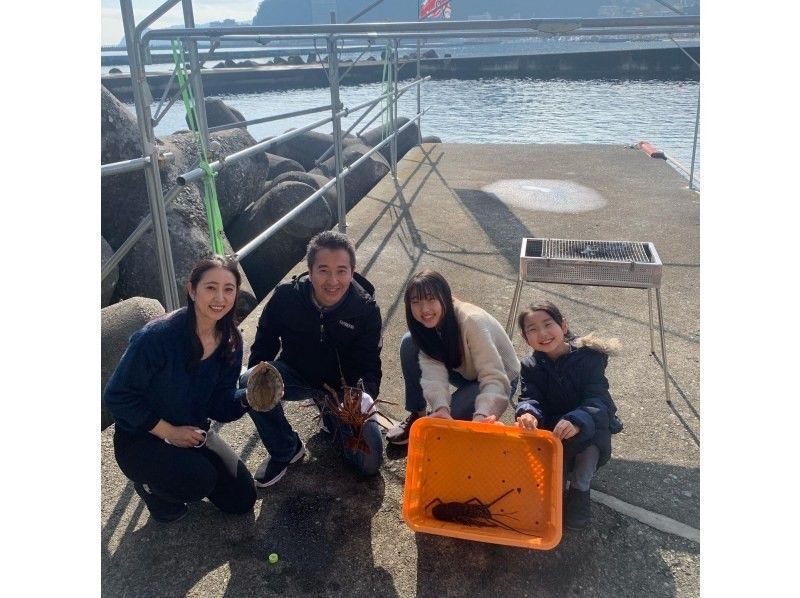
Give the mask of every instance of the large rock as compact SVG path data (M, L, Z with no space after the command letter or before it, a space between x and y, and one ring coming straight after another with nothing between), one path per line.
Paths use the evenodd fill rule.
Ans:
M226 162L215 178L219 206L224 227L243 211L245 207L257 199L260 195L264 184L269 177L270 166L266 153L260 152L250 157L236 162ZM194 134L175 134L161 138L167 151L173 151L177 156L175 164L168 167L165 174L173 181L180 175L193 168L198 159L199 154ZM220 147L220 155L226 156L255 145L256 141L248 132L242 129L232 129L209 134L210 143L217 142ZM197 183L202 186L202 180Z
M442 141L440 137L431 135L429 136L423 136L421 140L422 143L438 143L438 144L442 143Z
M304 63L301 56L299 55L289 55L287 59L288 64L293 65L300 65L304 64Z
M279 231L242 260L242 265L258 298L263 298L296 262L302 258L308 240L316 234L331 227L333 220L329 206L323 197L314 202ZM297 181L285 181L273 187L233 222L228 231L231 241L237 248L241 248L268 228L315 191L312 186Z
M205 100L205 105L207 121L209 127L214 127L242 122L246 120L239 112L226 105L221 99L212 97ZM187 126L189 124L187 119Z
M172 206L166 209L177 284L182 287L194 263L210 250L206 216L198 185L191 184L182 189ZM103 177L101 191L101 233L113 250L121 245L149 211L149 206L143 172ZM242 162L227 165L217 177L218 195L223 221L230 220L248 204L258 197L269 172L266 155L262 153ZM138 296L150 297L164 302L155 250L152 228L139 241L119 265L119 278L111 301ZM141 157L138 131L133 115L104 88L101 92L101 163L107 163ZM174 162L166 164L160 169L162 186L166 193L175 183L177 176L189 170L196 159L197 150L192 134L186 133L166 137L156 141L162 150L174 152ZM233 130L212 134L211 138L219 143L224 154L248 147L256 142L246 131ZM258 304L245 276L237 312L242 317ZM229 244L226 251L233 252Z
M101 234L114 250L119 247L149 209L143 171L101 177ZM108 164L141 157L142 153L140 138L135 116L105 88L101 86L101 164Z
M307 131L273 147L271 151L276 154L294 160L302 165L305 170L310 170L316 166L316 160L324 154L333 144L333 135L314 131ZM349 135L343 138L342 145L344 147L361 142L357 137Z
M397 140L398 160L402 158L408 151L417 145L419 137L418 127L416 122L403 131L399 136ZM382 141L386 138L381 125L363 133L360 137L362 142L367 145L373 147ZM388 143L379 150L383 155L387 161L391 161L391 143ZM395 128L398 129L410 120L405 117L398 117L395 121Z
M266 153L269 163L269 176L274 179L281 174L288 172L295 171L305 172L306 168L301 164L295 160L275 154Z
M164 307L158 301L153 299L140 297L134 297L101 309L101 431L113 423L113 419L102 400L102 394L108 381L116 368L122 355L127 347L130 336L151 320L165 313Z
M117 265L106 278L101 281L101 308L109 305L111 301L119 276L119 268ZM101 237L101 268L113 256L114 251L105 239Z
M389 164L378 151L373 154L345 177L344 181L346 200L346 210L348 211L376 185L390 170ZM346 167L350 165L370 151L370 148L362 144L355 144L343 149L343 162ZM311 174L319 174L332 179L335 175L335 160L331 158L320 164L318 169L311 170ZM334 204L330 207L335 218L338 213L338 205Z
M172 205L167 208L167 220L172 256L181 305L187 304L184 289L192 268L197 261L211 251L206 217L197 190L192 186L187 186ZM165 303L158 266L154 235L152 230L146 232L120 264L120 277L114 296L116 300L137 296L151 297ZM247 277L243 276L242 286L236 308L237 317L242 319L256 307L258 302ZM231 254L235 252L226 238L224 242L225 253Z

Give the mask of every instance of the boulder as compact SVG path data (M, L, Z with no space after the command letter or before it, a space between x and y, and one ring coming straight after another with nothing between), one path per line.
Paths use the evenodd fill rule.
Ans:
M271 151L276 154L294 160L302 165L307 172L316 166L315 160L322 156L333 144L333 138L331 134L314 131L308 131L298 135L273 147ZM342 143L343 147L357 143L361 143L360 139L352 135L343 137Z
M303 257L308 240L316 234L333 226L330 208L324 198L319 198L278 232L242 260L242 265L258 297L264 297L294 264ZM285 181L274 186L232 223L228 232L232 243L240 248L264 231L315 191L312 186L297 181Z
M306 62L308 64L313 64L318 62L318 59L317 54L312 52L308 56Z
M437 136L429 135L431 136L426 136L422 137L421 142L424 143L442 143L442 140Z
M232 109L225 104L221 99L212 97L205 100L205 106L208 126L212 127L242 122L245 120L239 112ZM189 124L187 119L187 126Z
M238 66L236 62L234 60L230 59L226 59L224 62L224 66L227 68L235 68Z
M227 68L227 66L225 62L219 62L213 67L214 69L223 68Z
M403 131L397 139L398 160L402 158L409 150L417 145L419 133L416 122ZM363 133L360 137L362 142L366 145L373 147L385 139L382 126L378 126ZM385 157L387 161L391 161L391 144L389 142L381 148L380 152ZM395 129L399 128L410 121L405 117L398 117L395 121Z
M422 58L438 58L438 55L435 50L431 49L430 49L422 53Z
M273 63L273 64L278 65L285 65L288 63L287 60L279 56L274 58Z
M224 226L243 211L245 207L259 197L264 184L270 173L270 164L265 152L260 152L250 157L237 162L225 163L215 179L219 206ZM179 175L189 171L198 160L198 148L193 134L175 134L161 138L166 150L176 154L175 163L168 166L165 173L170 176L170 181L175 181ZM209 134L209 141L218 143L220 155L225 156L245 149L255 144L255 140L245 129L230 129ZM197 183L202 188L202 180Z
M167 216L177 283L182 286L196 260L208 253L210 248L205 211L198 185L192 184L185 187L167 210ZM114 250L121 245L149 211L149 206L143 172L129 173L103 177L101 184L101 234ZM264 153L225 167L217 178L217 187L223 222L229 221L247 205L260 196L261 189L268 176L268 163ZM119 276L111 301L137 296L151 297L164 302L154 244L154 235L150 229L119 265ZM101 91L101 160L103 164L141 157L139 137L134 116L103 87ZM162 187L165 193L174 186L177 176L189 170L196 159L197 150L192 133L168 136L156 142L161 150L174 152L174 162L165 164L160 171ZM232 130L212 134L211 139L218 142L225 155L256 143L246 131ZM245 315L257 304L245 276L238 314Z
M346 200L346 211L348 211L382 179L391 170L388 162L381 156L380 152L376 152L347 175L344 180ZM372 149L362 144L354 144L343 149L343 164L348 167ZM319 174L332 179L335 175L335 167L334 158L332 157L320 164L318 169L311 170L309 174ZM335 219L338 214L338 203L333 203L330 208Z
M302 57L299 55L289 55L287 59L288 64L293 65L300 65L304 64Z
M110 302L119 277L119 268L117 265L106 278L101 281L101 308L108 306ZM105 239L101 237L101 268L113 256L114 251Z
M283 173L295 171L305 172L306 170L300 163L292 159L275 154L267 153L267 157L269 162L269 175L273 179Z
M254 61L247 59L249 60L244 60L240 62L237 66L240 68L255 67L262 66L260 65Z
M167 209L167 220L172 256L181 305L187 304L183 289L193 266L200 258L211 253L207 221L197 189L192 185L188 185ZM137 296L151 297L165 303L158 266L154 235L152 230L145 233L119 265L120 271L119 281L114 294L114 301ZM236 309L237 317L242 319L259 304L248 279L244 275ZM234 253L230 243L226 238L224 242L225 253Z
M101 235L114 249L120 246L149 209L143 171L132 172L101 177ZM108 164L141 157L142 153L140 138L135 116L105 88L101 86L101 164Z
M127 348L130 336L151 320L166 313L163 307L157 300L143 297L134 297L101 309L101 431L113 423L113 418L102 400L102 394L108 381L116 368L122 355Z
M118 67L114 67L109 70L109 74L120 74L122 73L121 69L117 68Z
M277 176L272 180L267 182L264 188L264 193L268 192L273 188L281 183L288 181L294 181L303 183L308 185L315 190L319 189L329 182L329 178L321 174L298 171L290 171ZM324 198L331 212L333 220L337 221L337 196L335 186L331 186L324 194Z

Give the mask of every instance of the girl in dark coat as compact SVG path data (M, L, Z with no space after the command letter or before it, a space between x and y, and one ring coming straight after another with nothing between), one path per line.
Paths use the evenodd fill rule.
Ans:
M564 523L568 528L581 529L590 521L590 482L597 468L610 459L612 427L617 431L616 407L608 391L609 386L605 374L608 357L618 346L616 339L603 340L590 335L578 338L569 331L568 324L556 306L547 300L530 305L520 313L518 321L524 339L535 352L521 362L521 396L515 415L518 426L527 429L543 428L549 430L563 442L565 481L570 480L564 506Z

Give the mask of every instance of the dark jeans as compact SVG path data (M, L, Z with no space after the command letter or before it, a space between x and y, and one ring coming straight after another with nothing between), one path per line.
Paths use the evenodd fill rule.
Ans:
M401 340L400 349L400 361L405 384L405 409L410 412L423 412L427 407L420 381L422 375L419 363L419 349L412 339L410 332L407 332ZM454 419L465 420L472 420L475 409L475 400L480 391L479 382L466 380L460 373L454 370L448 370L449 383L457 389L452 393L450 414ZM518 382L518 378L510 381L511 387L509 402L514 395Z
M265 412L250 410L248 412L254 423L260 437L271 457L279 461L289 461L294 455L298 436L285 416L282 401L293 401L311 399L319 406L324 404L327 394L324 390L309 385L284 361L278 359L270 363L281 373L284 383L285 393L282 400L272 410ZM366 422L362 429L362 437L367 446L368 453L347 446L348 440L354 437L354 433L351 427L344 424L323 410L323 422L332 435L334 441L346 462L365 475L375 475L383 460L383 443L379 425L373 421ZM249 369L240 377L239 384L240 388L246 387L250 371Z
M134 482L145 484L161 498L170 502L185 503L201 500L206 497L223 512L241 514L251 510L257 497L252 477L243 463L239 460L236 478L231 475L218 455L205 447L195 448L182 448L167 444L152 434L142 435L133 435L117 429L114 435L114 449L116 459L124 475Z

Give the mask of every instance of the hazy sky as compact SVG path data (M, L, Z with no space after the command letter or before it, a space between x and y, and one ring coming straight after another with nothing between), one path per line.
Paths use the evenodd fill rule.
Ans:
M249 21L255 16L260 0L194 0L193 5L195 23L202 23L230 18L240 21ZM118 43L123 37L124 33L121 16L120 4L118 0L101 0L101 39L103 45L110 45ZM134 15L137 23L164 3L164 0L133 0ZM183 23L181 3L179 3L154 24L154 28L161 28L176 24Z

